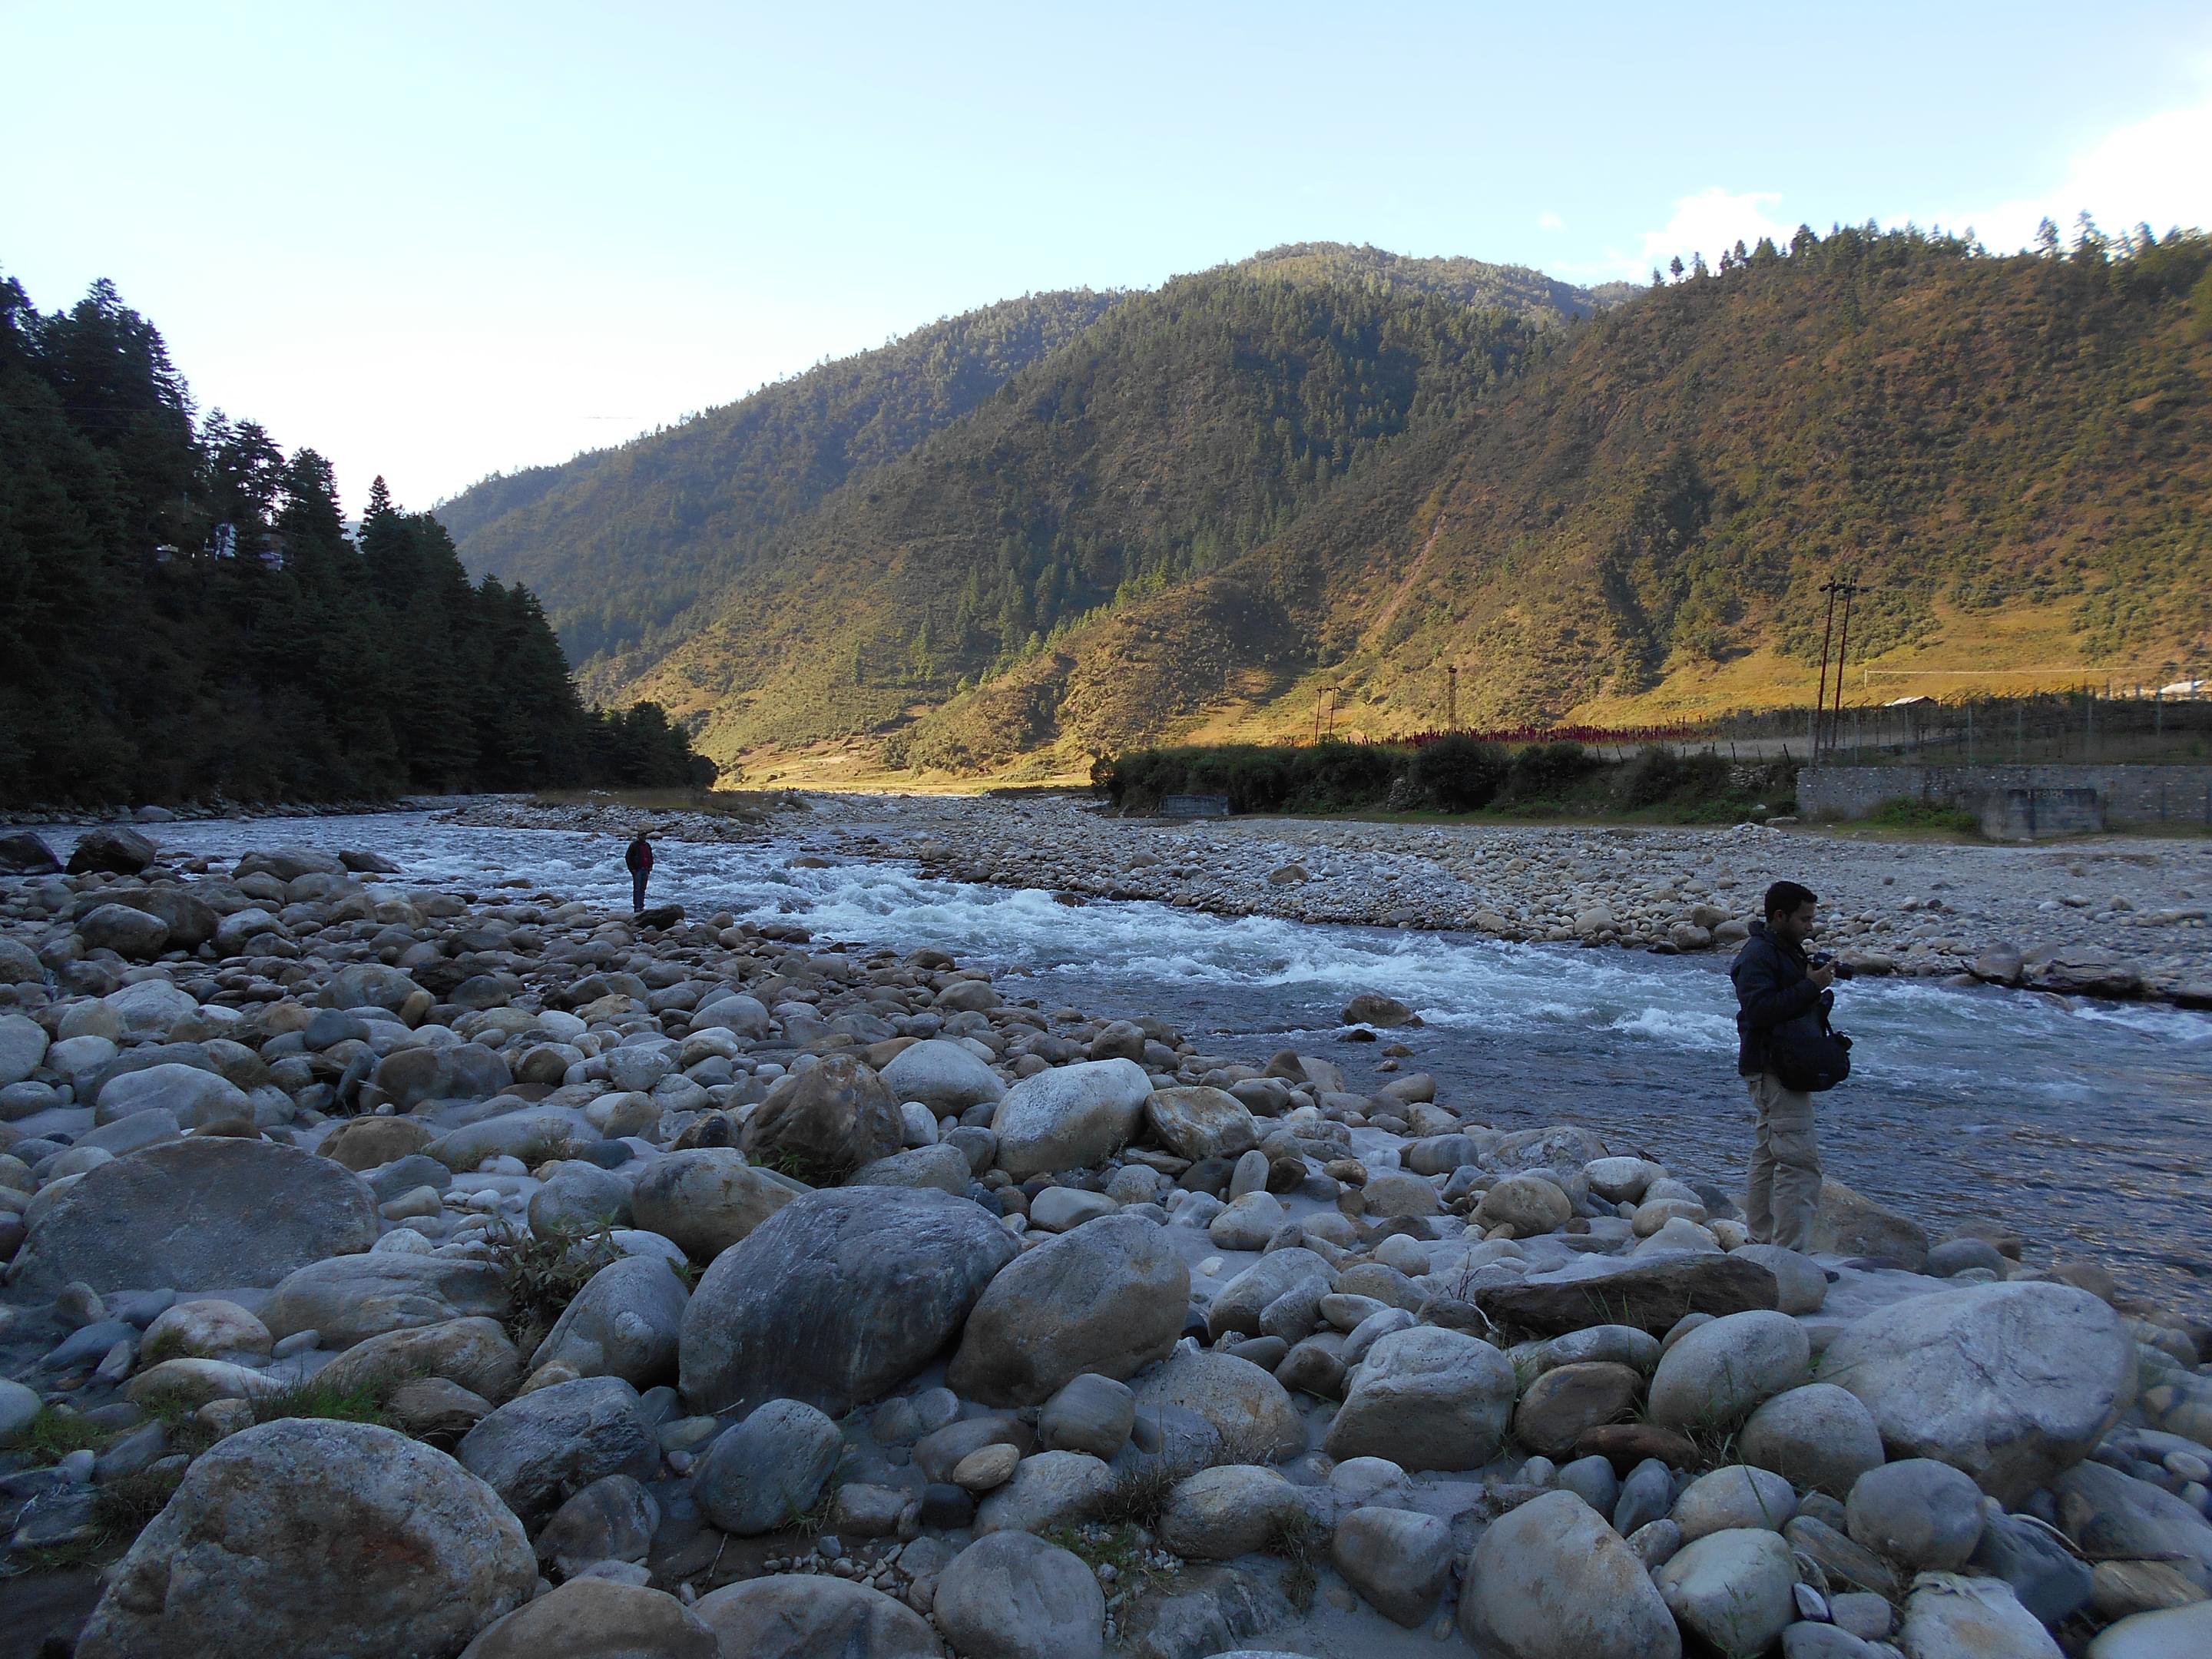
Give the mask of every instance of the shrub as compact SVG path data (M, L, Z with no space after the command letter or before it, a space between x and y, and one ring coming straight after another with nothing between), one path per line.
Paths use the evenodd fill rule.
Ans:
M1509 763L1498 749L1456 733L1439 738L1414 750L1408 769L1408 780L1416 792L1446 812L1470 812L1487 805L1496 798L1508 776Z
M1525 746L1516 754L1510 764L1506 787L1507 794L1516 801L1555 803L1568 794L1577 784L1603 764L1578 742L1558 742Z

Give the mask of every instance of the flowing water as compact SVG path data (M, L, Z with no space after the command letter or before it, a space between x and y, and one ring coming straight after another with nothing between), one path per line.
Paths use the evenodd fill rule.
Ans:
M839 861L827 868L789 868L801 836L794 831L747 847L659 842L651 901L760 919L781 915L826 938L938 948L999 971L1007 994L1103 1016L1158 1015L1182 1028L1200 1050L1257 1060L1286 1046L1336 1059L1353 1089L1378 1085L1376 1047L1339 1043L1338 1010L1358 991L1382 991L1416 1007L1425 1026L1393 1034L1416 1051L1402 1066L1435 1074L1441 1098L1503 1127L1579 1121L1695 1176L1739 1184L1750 1143L1750 1110L1734 1069L1735 1038L1725 959L1500 943L1472 936L1209 916L1146 902L1060 905L1048 894L937 881L902 864ZM1891 979L1839 986L1837 1024L1856 1037L1853 1079L1820 1101L1820 1139L1828 1172L1930 1225L1981 1217L2009 1222L2039 1246L2105 1261L2134 1286L2202 1310L2212 1305L2212 1214L2206 1169L2212 1152L2212 1016L2146 1005L2109 1004ZM232 855L258 845L367 846L401 863L409 878L489 892L500 879L525 878L537 890L616 905L629 896L619 839L573 833L469 828L399 812L374 817L167 824L149 833L181 850Z

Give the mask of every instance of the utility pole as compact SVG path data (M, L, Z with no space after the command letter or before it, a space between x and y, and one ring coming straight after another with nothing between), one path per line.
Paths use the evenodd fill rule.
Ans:
M1457 696L1458 667L1455 665L1447 665L1448 685L1447 731L1456 732L1458 728L1456 708Z
M1338 688L1331 687L1328 690L1329 702L1328 724L1328 733L1330 739L1334 740L1334 725L1339 698Z
M1832 578L1816 590L1827 595L1826 621L1824 628L1823 647L1810 743L1812 762L1817 763L1820 750L1820 724L1825 714L1827 698L1827 669L1833 630L1836 598L1842 586L1841 580Z
M1831 724L1831 747L1839 738L1844 665L1847 659L1849 628L1852 602L1858 594L1868 590L1856 582L1854 574L1848 573L1835 586L1843 600L1843 611L1838 643L1833 720Z

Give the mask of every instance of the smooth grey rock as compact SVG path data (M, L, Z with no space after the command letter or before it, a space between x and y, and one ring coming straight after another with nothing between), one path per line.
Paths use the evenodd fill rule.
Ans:
M49 1296L73 1279L102 1291L158 1285L181 1291L274 1285L304 1265L370 1249L380 1231L374 1197L364 1182L331 1161L264 1141L213 1136L149 1147L92 1169L51 1206L31 1229L15 1264L15 1288L27 1294Z
M1114 1488L1116 1476L1104 1462L1085 1454L1065 1451L1046 1451L1019 1458L1010 1480L992 1492L981 1504L974 1526L978 1535L1011 1530L1041 1534L1052 1528L1079 1525L1095 1517Z
M483 1631L463 1652L459 1659L719 1659L716 1635L672 1595L608 1575L613 1564L605 1563L544 1595Z
M1023 1532L1005 1531L980 1539L956 1558L939 1577L932 1611L935 1624L965 1659L1103 1659L1104 1596L1091 1571L1079 1559Z
M24 1082L43 1063L50 1045L47 1033L38 1023L20 1013L0 1013L0 1087Z
M2024 1281L1972 1286L1911 1297L1866 1316L1845 1328L1823 1354L1820 1376L1849 1389L1868 1406L1892 1457L1929 1456L1964 1470L2001 1502L2014 1504L2083 1456L2135 1400L2137 1361L2133 1342L2115 1311L2089 1292L2052 1282Z
M1811 1487L1843 1499L1859 1476L1883 1462L1884 1448L1870 1413L1856 1396L1832 1383L1814 1383L1778 1393L1755 1409L1739 1436L1736 1451L1744 1462L1784 1476L1796 1485Z
M616 1376L641 1390L677 1380L681 1322L688 1296L681 1281L664 1260L631 1255L599 1269L572 1301L529 1361L532 1371L556 1360L573 1366L580 1376Z
M998 1103L990 1126L996 1136L998 1165L1017 1179L1098 1164L1125 1143L1134 1131L1152 1087L1142 1066L1128 1059L1078 1062L1044 1072L1015 1084Z
M1665 1464L1652 1457L1638 1463L1622 1480L1611 1522L1615 1530L1624 1537L1632 1536L1657 1520L1666 1517L1672 1505L1674 1495L1672 1476ZM1679 1547L1681 1534L1678 1526L1674 1534L1675 1547Z
M957 1146L931 1145L906 1150L863 1166L852 1176L847 1184L855 1186L931 1187L959 1196L966 1195L972 1175L967 1158Z
M526 1523L534 1525L544 1520L563 1493L610 1474L628 1474L648 1480L659 1474L659 1448L634 1389L617 1377L592 1377L544 1387L501 1407L468 1431L454 1450L459 1462L486 1481Z
M1629 1365L1601 1361L1567 1364L1547 1370L1530 1382L1513 1412L1513 1431L1516 1439L1530 1450L1557 1458L1571 1456L1582 1434L1589 1429L1626 1419L1644 1388L1642 1376Z
M1400 1509L1362 1507L1340 1520L1331 1542L1330 1560L1352 1589L1387 1617L1408 1628L1419 1626L1434 1608L1449 1579L1453 1547L1450 1523L1441 1517Z
M1046 1449L1079 1451L1110 1462L1128 1441L1135 1418L1135 1396L1125 1382L1102 1375L1086 1374L1070 1378L1046 1403L1038 1419L1038 1439Z
M1067 1187L1052 1187L1036 1194L1030 1202L1029 1218L1031 1229L1051 1233L1064 1233L1115 1212L1119 1206L1114 1200L1103 1194Z
M1478 1468L1498 1453L1513 1409L1516 1378L1503 1354L1486 1342L1458 1332L1424 1327L1395 1333L1376 1341L1351 1382L1343 1407L1329 1426L1325 1443L1330 1455L1340 1458L1363 1455L1385 1456L1407 1469L1463 1469Z
M2162 1488L2097 1462L2082 1462L2062 1474L2052 1483L2063 1528L2083 1553L2093 1559L2165 1559L2202 1589L2212 1592L2212 1524L2188 1502Z
M1642 1562L1599 1515L1571 1493L1553 1491L1523 1504L1494 1522L1478 1539L1468 1559L1457 1619L1462 1633L1480 1650L1498 1659L1590 1659L1591 1655L1621 1656L1623 1659L1679 1659L1683 1649L1675 1620Z
M513 1392L522 1375L522 1358L496 1319L477 1316L396 1329L367 1338L336 1355L316 1374L318 1381L341 1390L417 1378L447 1379L490 1402L503 1400Z
M1878 1650L1870 1643L1833 1624L1800 1621L1784 1627L1781 1638L1782 1659L1877 1659Z
M839 1461L842 1445L836 1425L823 1413L803 1402L780 1399L767 1401L711 1443L695 1475L695 1492L702 1513L722 1530L740 1535L754 1535L782 1528L812 1509Z
M1138 1435L1144 1436L1149 1424L1174 1437L1188 1415L1202 1424L1221 1458L1255 1462L1276 1461L1297 1455L1306 1450L1307 1427L1282 1384L1266 1370L1227 1353L1178 1352L1131 1381L1136 1401Z
M578 1158L601 1142L603 1136L579 1111L559 1106L542 1105L503 1111L459 1127L428 1144L422 1151L458 1174L477 1170L487 1158L509 1155L531 1168L550 1160Z
M1686 1543L1723 1530L1758 1528L1779 1533L1796 1513L1796 1499L1790 1482L1774 1473L1739 1464L1712 1470L1692 1481L1677 1499L1672 1515Z
M793 1186L750 1165L744 1154L733 1147L687 1148L654 1160L641 1173L631 1192L631 1212L635 1226L671 1238L696 1261L710 1262L726 1249L747 1237L799 1195Z
M957 1115L970 1107L1000 1101L1007 1089L988 1066L959 1042L932 1037L903 1048L882 1071L882 1079L897 1100L920 1102L940 1116Z
M1333 1287L1338 1280L1336 1272L1322 1257L1310 1249L1294 1247L1267 1252L1260 1261L1223 1285L1206 1310L1208 1339L1215 1340L1226 1334L1261 1335L1261 1317L1267 1307L1295 1286L1312 1278Z
M1570 1267L1476 1288L1474 1303L1492 1321L1555 1334L1601 1324L1625 1323L1658 1335L1672 1328L1686 1313L1703 1313L1720 1316L1778 1306L1779 1287L1772 1272L1738 1255L1698 1255L1668 1254L1640 1258L1585 1257Z
M96 1093L94 1122L105 1125L149 1109L168 1110L183 1127L194 1127L229 1119L252 1119L254 1110L246 1093L219 1074L185 1063L166 1063L112 1076Z
M2062 1659L2060 1647L2039 1622L2020 1605L2008 1586L1998 1580L1966 1577L1948 1573L1926 1573L1917 1578L1906 1601L1898 1645L1915 1659Z
M1109 1216L1056 1237L1018 1256L994 1278L972 1310L947 1375L948 1383L960 1395L994 1405L1040 1404L1084 1372L1124 1381L1171 1351L1182 1328L1189 1293L1189 1269L1163 1230L1133 1217Z
M1833 1178L1822 1181L1810 1245L1814 1252L1854 1257L1878 1257L1893 1261L1907 1271L1918 1272L1925 1267L1929 1248L1926 1231L1917 1222L1860 1194Z
M1776 1244L1752 1243L1741 1246L1730 1254L1756 1262L1775 1274L1778 1290L1778 1310L1796 1316L1818 1312L1825 1302L1829 1285L1824 1269L1808 1255Z
M259 1316L278 1340L300 1331L316 1330L325 1347L342 1348L387 1332L477 1316L501 1319L511 1310L508 1294L495 1264L476 1259L434 1257L386 1251L329 1257L295 1270L278 1283Z
M2086 1650L2087 1659L2177 1659L2212 1650L2212 1601L2204 1601L2182 1607L2136 1613L2109 1626L2093 1640Z
M2090 1604L2093 1590L2091 1568L2043 1526L2030 1520L2008 1515L1992 1499L1984 1498L1984 1529L1967 1567L1973 1576L2000 1578L2010 1584L2021 1604L2044 1625L2055 1627Z
M1159 1142L1175 1154L1194 1162L1208 1158L1236 1158L1257 1148L1260 1138L1258 1127L1248 1107L1220 1089L1195 1085L1158 1091L1148 1097L1145 1103L1146 1120Z
M1983 1530L1982 1493L1971 1478L1951 1466L1928 1459L1899 1460L1868 1471L1852 1486L1846 1503L1847 1534L1855 1541L1913 1571L1951 1571L1962 1567L1972 1554Z
M1805 1382L1810 1361L1810 1340L1804 1328L1790 1316L1777 1311L1753 1310L1717 1318L1688 1333L1666 1352L1653 1376L1649 1398L1650 1419L1668 1427L1734 1426L1767 1399Z
M759 1659L937 1659L942 1650L934 1630L921 1616L889 1595L864 1585L824 1575L781 1575L739 1582L702 1595L690 1611L716 1633L722 1654Z
M1273 1468L1242 1463L1221 1465L1198 1472L1178 1483L1170 1494L1158 1529L1163 1547L1188 1559L1226 1559L1265 1550L1284 1528L1297 1525L1307 1514L1299 1490Z
M1759 1528L1721 1530L1692 1540L1656 1571L1652 1578L1666 1604L1683 1626L1723 1652L1758 1654L1769 1649L1796 1615L1793 1591L1798 1577L1789 1544L1776 1532Z
M172 1500L140 1535L113 1573L76 1648L83 1659L140 1659L141 1656L191 1655L198 1659L266 1659L283 1654L453 1653L477 1631L529 1597L537 1571L522 1527L489 1487L446 1455L387 1428L325 1419L283 1419L234 1434L194 1460Z
M815 1192L794 1200L714 1260L685 1308L680 1340L682 1391L696 1410L745 1409L769 1398L796 1398L837 1415L876 1397L920 1370L957 1334L988 1282L1018 1253L1018 1245L994 1217L973 1202L931 1189L867 1188Z
M599 1560L643 1561L662 1517L659 1504L633 1476L616 1474L588 1484L558 1508L534 1542L538 1559L554 1563L565 1575Z
M631 1222L630 1184L613 1173L578 1159L565 1163L531 1195L526 1209L532 1233L542 1238L556 1232L592 1233L605 1227L626 1226Z
M860 1168L902 1151L905 1128L898 1099L875 1071L851 1055L831 1054L815 1066L778 1080L763 1102L744 1121L741 1146L752 1160L815 1184L841 1181Z

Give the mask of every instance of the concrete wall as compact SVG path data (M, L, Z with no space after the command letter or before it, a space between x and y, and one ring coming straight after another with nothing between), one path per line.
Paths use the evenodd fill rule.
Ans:
M2028 838L2130 825L2186 824L2212 826L2212 766L2046 765L1964 767L1807 767L1798 774L1797 799L1801 817L1828 820L1864 817L1886 801L1900 798L1937 807L1981 814L1987 833L2004 838Z

